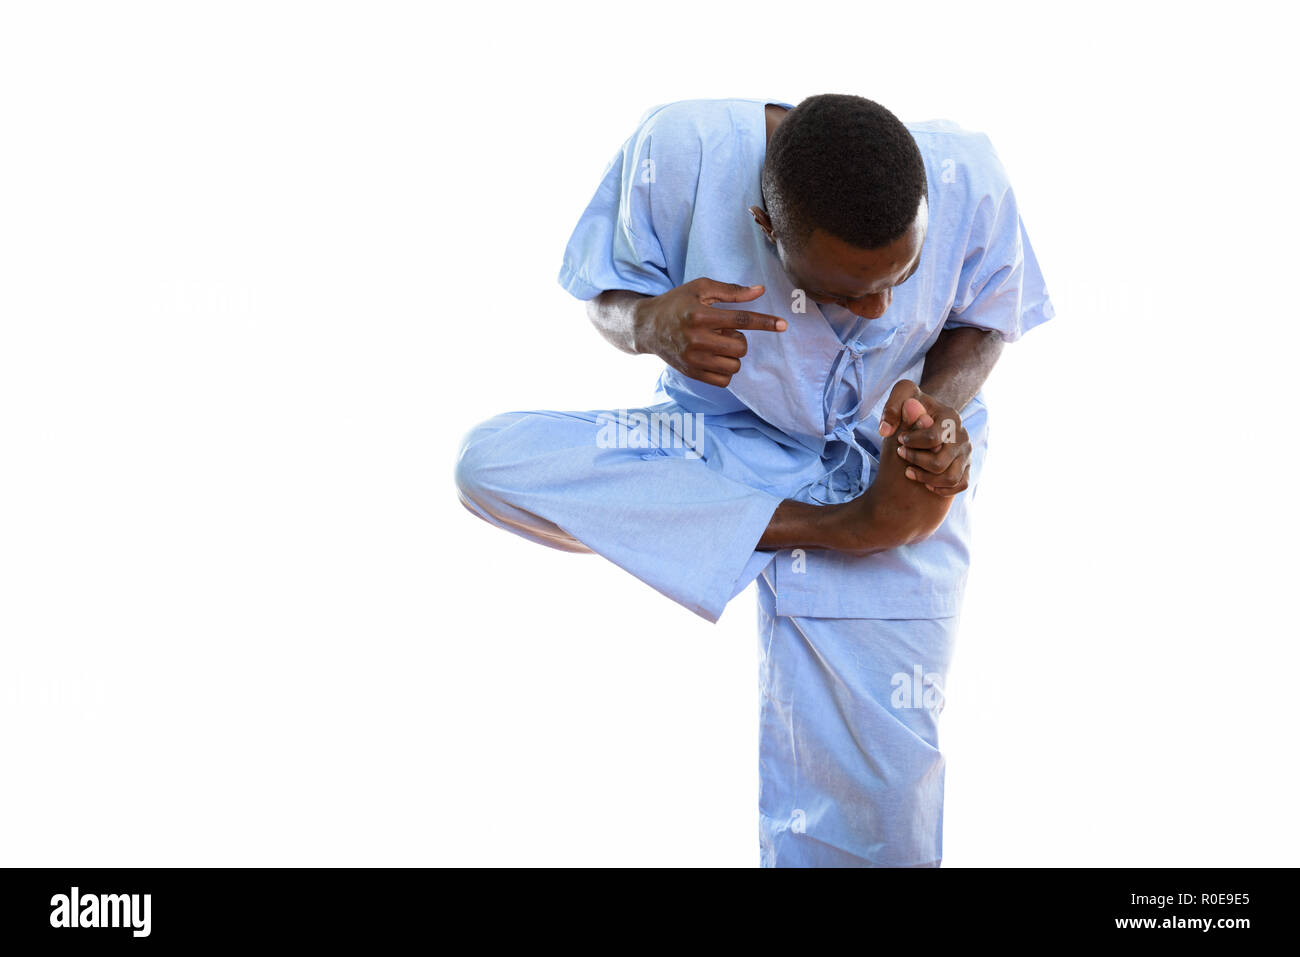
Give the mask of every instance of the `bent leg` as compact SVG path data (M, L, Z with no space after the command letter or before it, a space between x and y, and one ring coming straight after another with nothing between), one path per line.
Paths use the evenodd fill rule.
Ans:
M493 481L490 476L492 467L492 439L497 431L513 424L516 417L529 413L511 413L495 417L477 426L463 440L457 464L455 477L460 501L468 509L491 524L539 544L565 551L587 553L592 551L552 521L518 507L512 501L512 496L505 494L499 480Z
M615 413L538 411L509 413L495 417L472 430L463 441L455 473L461 500L483 519L536 542L571 551L591 550L609 559L670 598L714 622L729 600L771 557L754 550L781 498L728 477L708 463L715 438L706 437L702 452L688 447L611 447L601 442L603 419Z
M763 866L938 866L941 859L944 759L938 748L937 723L954 642L957 618L918 620L801 618L775 615L775 598L765 578L759 577L760 690L760 847Z

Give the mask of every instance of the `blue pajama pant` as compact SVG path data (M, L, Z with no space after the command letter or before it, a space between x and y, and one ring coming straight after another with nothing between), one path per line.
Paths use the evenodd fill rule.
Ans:
M937 725L956 632L957 618L922 619L814 618L776 615L775 578L765 569L757 574L760 668L760 863L765 866L937 866L942 858L943 757L938 747ZM700 459L661 449L602 447L596 440L601 412L509 412L481 424L464 437L455 476L462 502L485 521L558 550L599 552L663 593L712 620L773 556L753 550L782 495L758 475L747 476L733 458L721 469L717 462L751 442L772 444L772 436L738 430ZM728 428L727 417L714 417L708 427L713 436Z

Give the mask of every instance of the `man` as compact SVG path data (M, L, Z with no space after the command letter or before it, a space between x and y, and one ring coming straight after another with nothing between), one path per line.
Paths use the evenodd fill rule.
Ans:
M698 614L715 621L731 598L756 580L759 600L761 716L760 862L773 866L937 866L941 860L943 769L936 728L968 565L969 510L986 448L986 413L979 392L1003 345L1054 314L1009 186L988 139L941 121L906 126L880 105L856 96L822 95L791 106L762 100L688 101L651 109L612 162L570 239L559 278L613 346L663 359L659 404L637 411L511 413L487 421L466 436L456 472L462 502L487 521L553 547L599 553Z

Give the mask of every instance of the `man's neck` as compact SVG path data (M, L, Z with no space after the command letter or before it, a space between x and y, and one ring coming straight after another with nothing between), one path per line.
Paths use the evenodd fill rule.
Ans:
M776 127L781 123L788 111L786 108L773 104L765 104L766 130L766 139L769 144Z

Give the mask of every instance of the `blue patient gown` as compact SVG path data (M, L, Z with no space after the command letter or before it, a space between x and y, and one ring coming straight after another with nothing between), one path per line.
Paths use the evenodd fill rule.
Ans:
M824 550L756 551L756 544L783 498L824 505L852 500L872 482L880 456L879 419L890 390L902 378L919 382L926 352L946 327L994 329L1010 342L1054 314L1007 178L987 138L942 121L908 124L927 166L930 220L919 267L877 321L807 300L804 312L793 312L794 286L747 208L762 205L759 183L766 141L766 100L700 100L670 104L650 110L608 166L566 249L559 281L580 300L616 288L657 295L698 277L766 288L760 300L733 306L787 318L785 333L746 331L748 353L727 389L709 386L664 367L653 404L637 410L507 412L483 423L465 436L457 466L458 487L465 506L493 524L554 548L597 552L695 613L715 621L732 597L757 580L760 648L760 851L762 864L777 866L933 866L942 858L943 762L936 729L969 562L970 513L987 446L987 414L980 395L960 411L973 447L970 489L956 497L942 528L924 542L862 558Z

